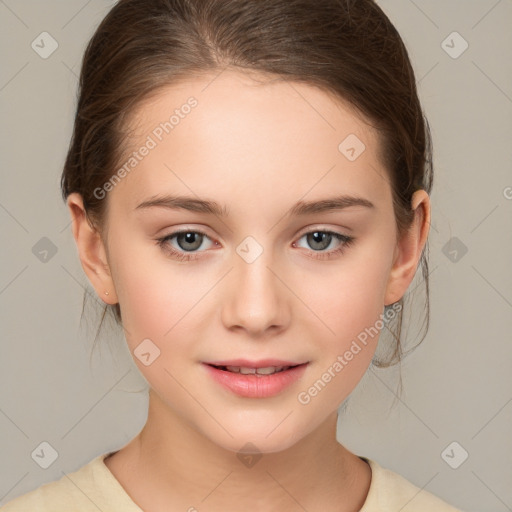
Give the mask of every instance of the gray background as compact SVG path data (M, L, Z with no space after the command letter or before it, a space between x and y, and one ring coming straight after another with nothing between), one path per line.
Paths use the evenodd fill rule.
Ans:
M512 58L512 0L378 0L406 42L414 66L423 107L431 125L434 146L435 184L432 196L432 225L429 239L432 319L429 332L423 343L407 357L402 367L404 392L400 400L396 396L398 369L370 369L350 398L339 422L338 439L355 453L369 457L467 512L512 511L512 270ZM99 454L122 447L140 431L146 419L146 383L136 369L120 332L104 330L90 362L89 358L99 317L93 307L85 311L89 321L79 324L84 288L91 290L80 265L70 227L69 213L60 197L59 179L71 132L78 72L85 44L113 2L74 0L29 1L0 0L0 37L3 48L0 71L2 186L0 192L0 222L2 233L0 280L0 303L2 319L0 421L1 464L0 471L0 504L79 468ZM47 470L40 467L30 455L46 440L58 452L58 458ZM44 60L30 46L44 30L58 42L58 49ZM447 53L461 50L462 40L448 36L456 30L470 46L457 59ZM47 237L58 252L43 257L40 250L49 245ZM421 285L418 273L412 287ZM411 338L419 331L411 326ZM465 449L469 456L461 465Z

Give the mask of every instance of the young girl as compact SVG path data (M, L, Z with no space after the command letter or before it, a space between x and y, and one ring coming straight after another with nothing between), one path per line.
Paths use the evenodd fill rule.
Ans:
M337 413L371 364L382 327L395 335L392 362L401 361L400 329L403 299L421 261L425 279L429 278L425 250L429 228L432 179L430 135L417 95L413 70L401 38L382 10L371 0L120 0L101 23L85 51L74 131L62 178L62 192L70 211L81 264L95 290L122 326L134 360L150 387L148 418L143 430L122 449L99 456L79 470L10 501L2 511L175 511L452 512L456 509L369 458L353 454L336 440Z

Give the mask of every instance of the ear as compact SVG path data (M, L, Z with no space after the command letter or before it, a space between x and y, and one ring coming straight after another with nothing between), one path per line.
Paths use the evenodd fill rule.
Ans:
M99 232L92 226L86 216L81 195L77 193L72 193L68 196L67 203L72 219L72 228L73 234L78 250L81 263L84 270L89 280L93 286L98 296L107 304L115 304L118 302L110 270L107 259L107 253Z
M416 272L423 249L426 243L430 227L431 213L430 201L428 194L425 190L417 190L413 195L411 202L411 206L414 211L414 218L409 230L405 233L399 241L395 249L395 254L393 266L390 273L386 291L384 304L388 305L398 301L402 298L413 279Z

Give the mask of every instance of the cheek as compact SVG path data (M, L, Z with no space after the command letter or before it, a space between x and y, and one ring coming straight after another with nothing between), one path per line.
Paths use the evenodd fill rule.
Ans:
M326 392L322 391L324 399L339 403L352 391L366 371L374 354L384 324L382 320L384 309L383 301L389 268L387 259L383 256L379 258L375 257L376 247L369 246L367 250L358 252L355 256L344 259L340 265L332 266L325 273L319 274L307 286L303 285L301 295L308 297L307 306L314 314L308 312L305 328L309 330L309 338L315 341L318 359L314 378L322 381L316 386L321 388L325 384ZM314 384L314 380L306 386Z
M307 305L319 318L318 322L322 329L324 339L333 341L329 344L339 349L343 348L341 341L345 343L357 335L366 328L374 325L383 311L385 290L389 271L388 262L384 256L380 257L374 256L378 254L370 245L367 250L352 254L341 260L339 265L333 265L321 273L317 273L314 279L310 279L302 292L307 299Z
M206 282L187 273L185 280L186 265L181 266L166 260L164 255L159 253L160 249L151 247L129 251L125 244L126 251L122 253L122 245L118 244L119 250L115 258L115 283L129 345L133 349L142 339L149 338L163 348L171 338L176 338L181 328L185 328L190 319L189 315L206 291ZM122 254L133 254L130 258L123 257Z

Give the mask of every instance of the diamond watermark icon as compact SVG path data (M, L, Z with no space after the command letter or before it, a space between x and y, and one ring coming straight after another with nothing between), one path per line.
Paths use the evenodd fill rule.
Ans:
M46 263L57 253L58 249L56 245L47 237L42 237L32 248L32 252L42 263Z
M134 350L134 355L146 366L151 365L160 355L160 350L156 344L152 340L148 339L144 339Z
M57 41L47 32L44 31L34 39L31 44L32 49L42 58L45 59L49 58L57 49L59 45Z
M242 448L238 453L237 451L237 457L246 467L251 468L262 458L262 455L258 448L252 443L248 442Z
M443 450L441 454L441 458L453 469L457 469L459 467L465 462L469 455L467 451L457 442L453 441Z
M54 461L58 458L58 453L54 447L47 442L43 441L31 452L31 457L41 468L46 469L52 465Z
M248 236L237 246L236 251L238 255L248 263L254 262L263 252L263 248L252 236Z
M466 51L469 46L468 42L461 36L458 32L454 31L445 38L441 44L442 49L453 59L457 59Z
M453 237L443 246L442 251L449 260L456 264L468 251L467 247L458 237Z
M362 141L354 134L350 134L339 144L338 149L349 161L354 161L365 151L366 147Z

